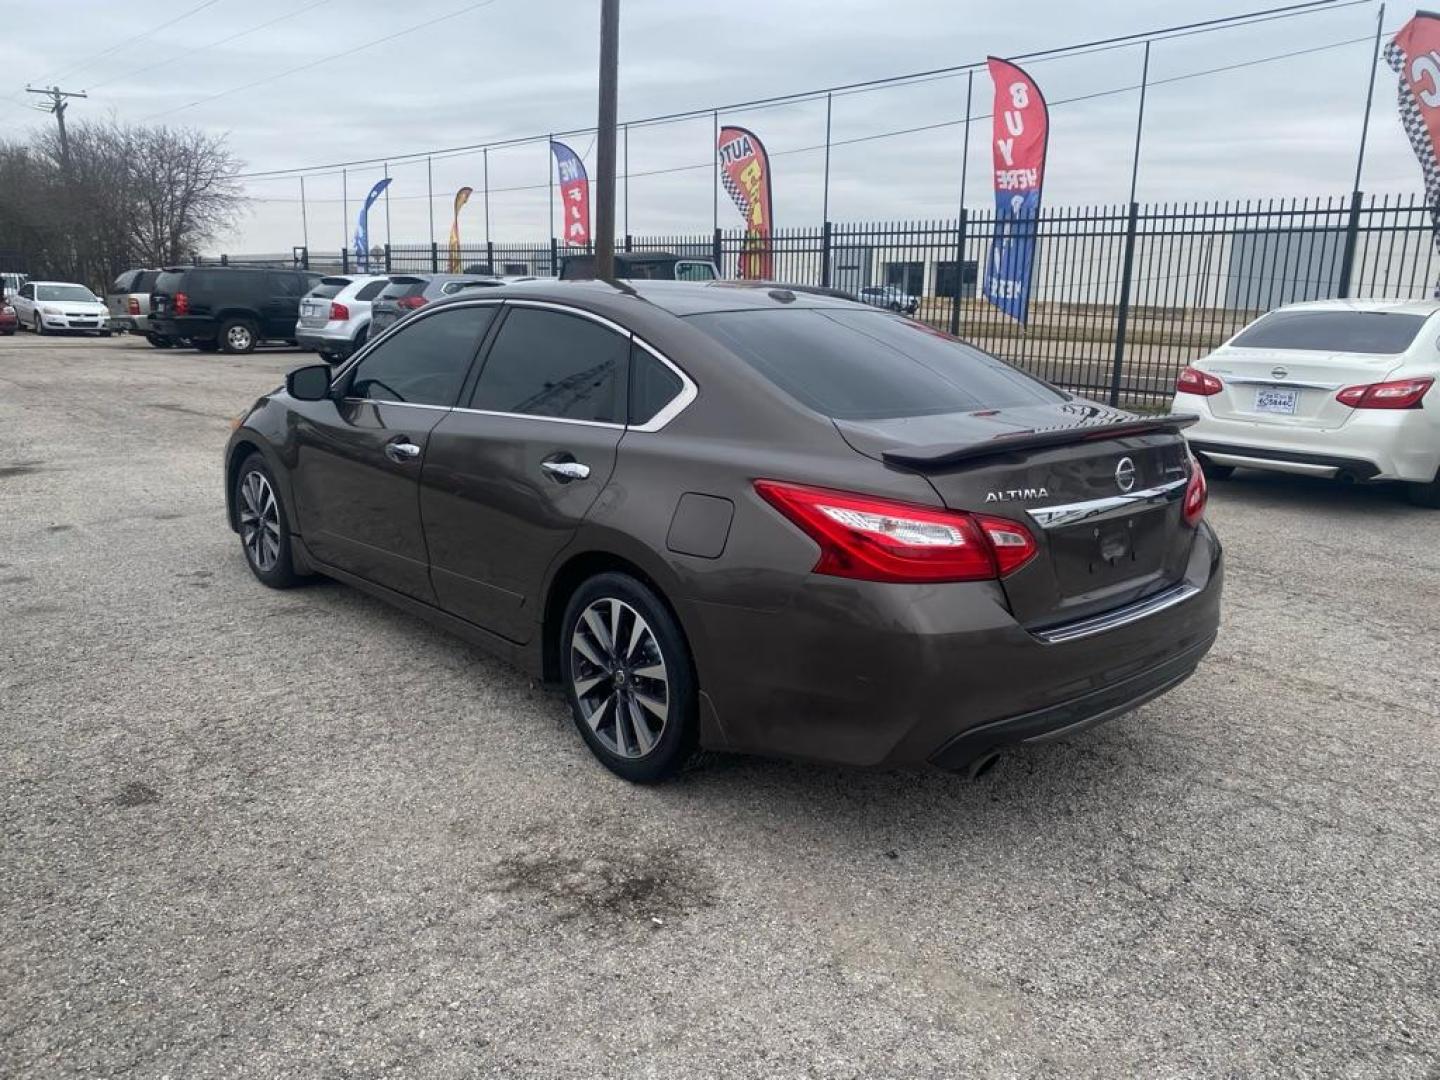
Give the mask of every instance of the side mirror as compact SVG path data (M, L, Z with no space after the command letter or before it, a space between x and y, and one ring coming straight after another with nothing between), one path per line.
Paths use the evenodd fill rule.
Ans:
M302 401L317 401L326 399L330 394L332 370L328 364L316 364L297 368L287 374L285 382L286 390L292 398Z

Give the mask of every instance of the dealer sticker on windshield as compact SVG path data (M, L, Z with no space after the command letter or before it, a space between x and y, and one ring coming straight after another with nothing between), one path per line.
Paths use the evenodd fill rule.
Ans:
M1256 391L1255 408L1257 412L1292 415L1296 412L1299 395L1298 390L1270 388L1263 388Z

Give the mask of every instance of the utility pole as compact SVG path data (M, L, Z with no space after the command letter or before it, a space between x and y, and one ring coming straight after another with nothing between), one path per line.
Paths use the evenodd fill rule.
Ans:
M65 121L65 113L68 107L67 98L87 98L87 93L62 91L57 85L46 89L36 89L26 86L26 92L43 96L48 99L48 104L37 107L54 115L58 125L62 163L68 169L69 162L69 147Z
M615 205L617 130L619 0L602 0L597 135L597 177L599 189L596 211L596 249L595 276L601 280L614 280Z

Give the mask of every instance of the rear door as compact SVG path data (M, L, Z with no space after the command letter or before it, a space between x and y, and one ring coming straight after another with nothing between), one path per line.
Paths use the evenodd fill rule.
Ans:
M528 641L540 617L540 587L549 566L570 540L613 472L617 446L625 430L629 332L590 314L560 307L511 301L464 405L446 416L433 431L421 482L420 509L431 561L432 580L442 608L514 641Z
M1426 330L1427 316L1408 312L1322 309L1293 309L1274 312L1257 321L1208 358L1204 368L1221 379L1224 389L1207 400L1213 416L1268 425L1329 429L1338 428L1354 415L1354 410L1337 401L1335 393L1347 386L1382 381L1403 362L1403 354L1422 332L1434 336L1433 330Z
M301 535L319 560L427 603L434 603L419 512L418 485L432 431L456 401L478 347L498 308L493 306L454 306L417 320L366 353L342 378L342 401L294 402L296 461L294 472Z
M271 339L289 339L295 336L299 315L300 300L309 287L309 280L300 273L290 271L265 271L263 286L263 298L260 303L261 335Z

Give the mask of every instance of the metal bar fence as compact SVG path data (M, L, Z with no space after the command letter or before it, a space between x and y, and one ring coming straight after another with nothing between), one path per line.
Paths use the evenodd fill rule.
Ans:
M1168 402L1177 372L1265 312L1286 303L1344 296L1431 297L1440 276L1431 211L1421 196L1355 196L1298 199L1049 208L1035 221L1035 251L1028 322L1022 326L983 298L981 285L997 231L994 209L966 210L963 220L827 224L779 229L769 242L773 281L797 285L827 286L882 306L917 297L914 317L939 330L949 331L1042 378L1076 393L1135 407L1161 408ZM557 257L590 250L541 242L462 245L459 266L465 273L547 276L557 273ZM738 278L746 238L738 229L693 234L626 236L624 249L715 260L723 278ZM320 272L349 272L352 253L299 249L289 254L196 259L202 265L301 266ZM390 273L426 273L449 267L448 248L425 243L389 245L386 254ZM385 264L377 255L370 260L377 273Z

